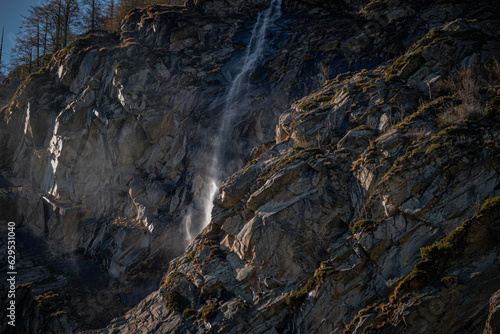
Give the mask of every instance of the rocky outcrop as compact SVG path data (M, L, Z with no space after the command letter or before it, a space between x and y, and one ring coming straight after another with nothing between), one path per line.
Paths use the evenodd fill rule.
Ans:
M490 300L490 304L489 313L485 330L485 333L490 334L496 332L499 328L498 319L499 297L499 290L492 295L492 296Z
M184 255L174 260L160 288L122 318L110 324L103 332L132 331L137 327L176 332L266 333L283 332L317 333L330 332L429 332L438 327L444 332L456 331L479 332L485 327L489 307L494 318L492 295L499 288L491 281L498 269L496 262L496 199L488 202L478 211L484 201L499 195L498 153L498 112L496 98L499 77L492 69L500 41L486 26L498 24L485 18L480 22L459 19L443 23L408 47L407 52L391 64L338 76L316 92L300 100L280 116L274 146L225 181L216 200L210 225L187 248ZM477 291L459 307L454 304L472 290ZM464 93L464 87L471 84L475 88ZM476 41L485 41L478 50Z
M131 12L117 35L86 36L57 54L46 69L32 76L4 110L0 136L7 175L14 187L25 227L45 240L54 255L83 254L100 264L111 278L100 286L109 288L112 296L132 305L145 294L133 295L134 286L147 287L164 273L160 288L123 316L115 318L103 332L146 332L303 333L383 331L404 332L407 328L429 332L437 317L442 320L442 331L495 329L494 294L499 288L488 279L496 274L496 238L493 212L478 210L486 200L500 195L499 176L498 60L497 5L490 0L473 7L466 3L397 1L351 2L284 1L285 13L271 31L265 59L250 78L250 94L239 104L241 115L233 129L234 144L223 169L226 177L215 200L211 223L184 249L186 236L203 228L195 213L191 230L182 224L188 210L200 210L197 200L206 191L205 167L222 109L224 93L236 72L257 10L268 4L257 0L252 6L238 0L220 10L221 1L188 1L187 6L157 6ZM457 243L469 258L451 257L438 272L415 277L415 265L430 247L458 227L468 231ZM97 324L82 323L81 314L71 310L66 328L88 329ZM460 308L451 305L474 286L484 286ZM446 300L437 315L427 316L432 300ZM461 282L446 292L439 285L441 280ZM409 325L405 314L416 309L421 316ZM67 299L72 297L72 288L66 288ZM478 242L486 237L490 248ZM459 227L468 217L473 223Z

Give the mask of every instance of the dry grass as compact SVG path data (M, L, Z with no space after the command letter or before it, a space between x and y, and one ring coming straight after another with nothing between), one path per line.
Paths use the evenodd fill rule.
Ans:
M330 78L331 74L331 70L329 66L322 62L320 62L318 66L319 66L320 71L323 77L325 82L327 82Z

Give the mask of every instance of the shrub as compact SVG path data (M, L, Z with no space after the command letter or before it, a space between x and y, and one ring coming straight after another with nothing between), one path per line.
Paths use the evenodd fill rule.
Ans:
M183 315L185 310L190 308L190 306L189 301L183 296L177 292L168 291L164 293L164 297L166 301L166 305L168 310L171 312L178 311L176 312L181 312Z
M300 290L293 291L286 299L286 304L294 311L298 309L302 304L306 298L310 290L317 284L318 280L318 276L314 275L316 276L311 277L306 283Z
M301 306L308 294L300 291L293 291L286 299L286 303L291 309L295 311L296 310Z
M198 313L198 317L201 317L204 321L208 322L209 319L214 317L218 312L217 308L215 304L210 304L208 305L204 305L200 311Z
M432 245L426 247L422 247L420 250L421 256L423 259L434 260L444 259L449 257L453 248L453 245L448 238L444 238Z
M182 273L178 272L173 272L175 273L170 274L165 281L165 286L167 287L171 285L174 285L183 279L184 275Z
M360 220L353 225L352 229L353 233L361 232L363 233L375 230L378 225L380 224L380 221L374 221L370 219L362 219L364 220Z
M321 268L316 271L315 276L321 278L322 278L333 275L339 272L339 270L331 266L326 266L328 267Z
M182 313L182 317L184 318L188 318L195 315L196 313L196 311L191 308L186 308Z
M496 213L500 212L500 196L486 200L485 202L481 207L478 213L478 215L487 215L492 213Z

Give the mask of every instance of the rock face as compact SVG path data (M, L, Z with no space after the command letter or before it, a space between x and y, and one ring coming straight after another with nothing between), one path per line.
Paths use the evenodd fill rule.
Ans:
M106 273L100 286L121 303L98 301L113 317L145 295L132 290L152 291L150 284L164 275L160 288L102 330L106 333L210 332L231 333L451 332L494 333L497 329L498 253L499 172L500 85L498 4L491 0L472 5L445 1L388 1L364 2L284 1L284 13L269 33L265 58L250 77L250 91L239 103L240 116L233 129L233 149L225 161L226 178L214 202L211 223L185 249L187 236L203 229L201 200L207 189L206 169L228 86L237 72L258 11L267 7L265 1L190 1L184 6L157 6L130 12L118 34L85 36L55 55L48 67L30 78L2 111L0 138L8 199L16 203L22 228L43 239L54 258L73 256L97 262ZM61 322L32 321L28 331L86 330L105 324L87 321L61 299L58 308L70 307ZM92 286L77 292L66 282L65 298L76 295L88 304ZM46 296L48 290L35 282L22 295ZM37 319L46 316L26 299L26 306ZM189 227L184 218L189 210L195 213Z

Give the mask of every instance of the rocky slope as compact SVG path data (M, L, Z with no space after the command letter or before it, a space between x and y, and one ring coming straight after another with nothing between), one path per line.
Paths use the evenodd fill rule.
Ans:
M55 55L48 67L31 77L2 112L1 136L4 177L2 207L18 206L17 217L28 240L37 240L49 252L47 264L24 263L25 268L39 268L40 275L24 274L18 293L25 297L23 317L34 319L25 328L32 332L58 332L99 327L157 287L157 280L164 275L160 288L101 331L106 333L209 332L233 333L448 332L497 332L498 289L497 277L499 173L500 40L497 2L403 1L283 1L284 13L269 33L265 58L250 78L251 90L240 102L240 116L233 129L234 144L223 169L227 176L215 200L210 224L184 250L186 237L203 229L201 200L206 197L206 164L223 107L223 97L240 64L257 12L267 7L268 1L188 1L185 6L158 6L132 12L124 22L119 35L86 36ZM192 226L185 227L187 211L194 212ZM101 275L101 280L92 287L88 278ZM92 317L76 305L87 305Z

